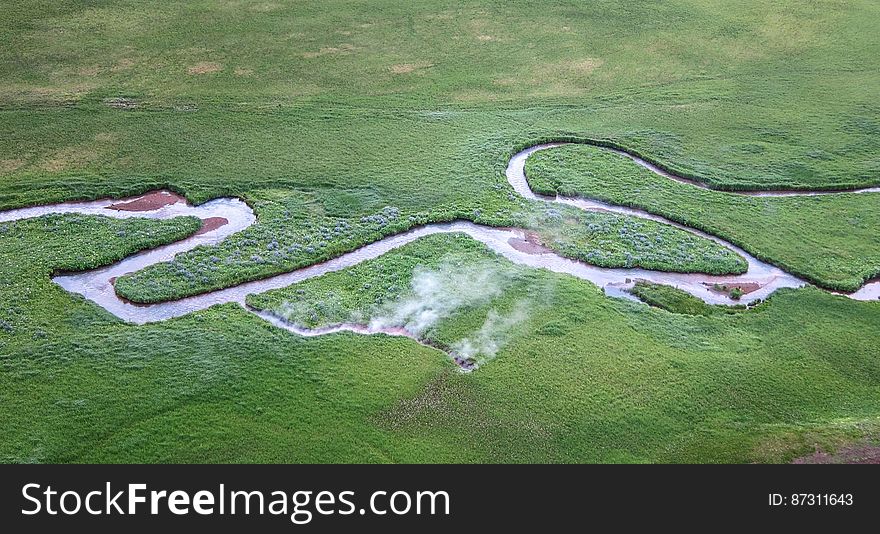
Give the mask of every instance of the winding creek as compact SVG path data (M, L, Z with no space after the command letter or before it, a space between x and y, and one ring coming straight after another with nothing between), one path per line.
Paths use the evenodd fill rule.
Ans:
M748 271L740 275L719 276L651 271L642 269L611 269L598 267L562 257L533 243L525 230L487 227L468 222L430 224L380 240L328 261L290 272L220 290L172 301L148 305L132 304L118 297L112 284L115 278L173 258L178 254L202 245L216 244L253 224L257 220L252 210L240 199L220 198L195 207L170 192L158 192L131 199L65 203L0 212L0 223L52 214L73 213L121 218L137 217L155 219L168 219L180 216L194 216L208 222L199 233L183 240L132 255L114 264L93 270L54 276L53 281L69 292L80 294L123 320L137 324L167 320L218 304L235 302L276 326L307 336L320 335L344 330L364 334L381 333L416 338L402 328L371 329L365 325L349 324L313 330L290 324L273 314L248 308L245 304L245 296L288 286L294 283L353 266L431 234L457 232L467 234L514 263L571 275L594 283L611 296L635 299L627 290L638 280L674 286L712 304L746 304L765 298L779 288L805 286L806 282L776 267L757 259L740 248L717 237L640 210L617 206L583 198L549 197L537 195L530 189L524 171L525 163L530 154L566 143L550 143L533 146L512 156L506 171L508 182L519 195L531 200L567 204L589 211L606 211L664 223L711 240L737 253L748 261ZM636 156L620 150L607 149L621 154L650 170L667 178L701 187L706 185L671 174ZM880 281L872 281L847 297L860 300L880 299ZM748 287L749 291L735 302L726 294L712 290L713 284ZM762 196L778 196L836 194L828 191L742 192ZM880 187L848 191L854 193L880 193ZM465 371L473 367L468 362L456 361Z

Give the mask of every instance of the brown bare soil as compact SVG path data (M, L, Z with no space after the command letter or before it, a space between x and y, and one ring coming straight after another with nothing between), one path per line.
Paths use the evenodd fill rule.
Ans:
M225 225L229 222L226 218L220 217L211 217L202 220L202 224L199 230L194 235L201 235L221 227Z
M107 208L122 211L150 211L158 209L164 206L171 205L180 202L185 202L184 198L174 193L167 191L156 191L129 201L112 204Z
M525 233L525 238L511 238L507 241L512 247L521 252L533 255L538 255L552 252L543 245L537 233L529 231Z
M762 285L756 282L740 282L736 283L718 282L716 283L704 282L705 286L715 293L722 294L727 294L733 289L738 288L744 295L761 289ZM726 291L720 288L723 287L727 287ZM716 285L719 286L716 290Z

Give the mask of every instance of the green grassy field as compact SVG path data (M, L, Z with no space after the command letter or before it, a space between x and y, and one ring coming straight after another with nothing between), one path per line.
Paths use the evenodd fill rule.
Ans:
M10 353L3 357L1 422L7 431L0 454L5 461L608 461L780 461L875 431L880 371L873 337L862 335L878 323L877 303L856 303L812 289L782 292L754 311L706 316L681 315L604 297L595 286L571 278L512 266L464 236L433 236L358 267L376 295L393 283L406 289L413 264L439 265L438 258L454 256L460 265L492 263L508 282L491 298L461 308L437 324L435 338L451 342L478 329L492 309L504 313L526 300L528 311L495 359L468 376L457 372L444 353L404 339L347 334L305 339L271 326L234 305L225 305L164 323L138 327L124 325L84 301L71 298L47 279L47 271L68 263L87 235L104 235L123 230L139 237L129 248L173 237L174 233L133 234L135 222L87 221L70 224L62 234L46 234L43 223L21 224L1 243L4 279L15 278L13 287L4 286L3 303L14 303L25 317L3 336ZM336 294L343 303L373 300L359 297L350 273L338 273L304 283L306 303ZM28 233L45 243L28 264L14 263ZM103 249L96 259L109 262L131 248Z
M198 203L222 196L241 197L257 211L258 224L219 247L194 251L119 281L120 291L136 300L154 301L207 290L307 265L418 224L456 219L533 228L558 252L606 266L641 265L669 270L739 272L742 261L705 241L659 225L526 202L516 196L502 175L510 154L535 142L572 137L611 141L720 189L830 189L880 184L880 42L875 37L880 11L876 2L671 1L667 2L353 2L23 1L4 6L0 36L0 209L69 200L131 195L164 186ZM269 308L299 298L294 315L314 324L381 307L391 279L404 295L417 267L438 269L446 258L507 273L500 291L448 315L428 335L449 346L478 332L493 310L505 317L526 301L529 311L493 360L474 373L460 375L444 353L408 339L345 334L305 339L272 326L235 305L223 305L163 323L132 327L49 281L53 270L90 268L196 231L196 220L122 221L69 216L0 225L0 460L7 462L131 461L434 462L776 462L877 434L880 414L879 304L855 302L814 288L780 292L756 309L729 313L693 309L677 295L653 291L654 303L682 313L607 298L594 285L548 272L514 267L461 236L436 236L359 267L251 300ZM529 169L535 188L573 192L652 210L720 235L822 286L849 290L879 272L876 199L848 194L818 199L746 199L661 181L583 146L537 154ZM664 241L648 250L638 249L639 234Z

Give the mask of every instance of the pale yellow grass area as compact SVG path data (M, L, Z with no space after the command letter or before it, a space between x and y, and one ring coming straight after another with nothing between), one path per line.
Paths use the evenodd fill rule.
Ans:
M552 83L545 83L535 87L533 90L528 92L529 98L565 98L582 97L590 93L590 87L585 84L572 81L560 81Z
M552 65L553 68L557 68L561 71L567 71L582 74L589 74L600 67L604 64L604 59L589 57L586 58L560 62Z
M431 21L435 20L439 20L444 21L451 20L455 18L455 12L449 10L445 10L437 13L432 13L425 15L425 20Z
M254 2L251 0L226 0L221 2L220 0L214 0L213 4L217 5L218 8L231 12L238 12L247 11L259 13L265 13L279 10L284 7L283 3L273 2Z
M707 102L700 101L696 102L673 104L666 107L673 110L687 112L691 112L704 111L712 107L714 104Z
M603 59L594 57L583 57L543 63L534 65L528 75L516 79L515 83L520 89L526 90L531 97L576 97L588 94L591 88L595 83L594 78L605 63Z
M111 71L115 72L119 72L128 70L135 66L136 62L134 59L128 58L120 58L112 68L111 66Z
M200 75L214 73L218 72L222 70L222 66L220 63L207 61L203 61L191 66L187 68L187 73L191 75Z
M37 167L48 172L58 172L81 169L99 161L110 152L119 139L118 132L98 132L93 136L92 140L76 145L65 147L54 151L46 155L46 158L38 163Z
M266 3L261 3L253 5L250 8L251 11L261 13L265 13L275 11L282 7L279 3L268 2Z
M406 63L393 65L388 69L394 74L406 74L414 72L421 69L426 69L431 67L435 64L427 62L417 62L413 63Z
M453 96L456 101L467 103L484 102L494 102L500 100L500 95L494 92L482 89L468 89L470 90L460 91Z
M821 29L816 21L794 15L790 13L780 12L768 14L759 29L759 33L765 40L767 45L786 51L797 51L821 44L823 40Z
M39 163L38 167L43 170L49 172L59 172L69 170L82 168L93 162L97 161L101 155L101 150L95 146L87 145L66 147L52 153L47 159Z
M113 132L100 132L94 135L94 139L96 142L103 143L111 143L117 141L119 137L117 133Z
M357 49L353 44L344 43L337 46L329 47L323 47L316 51L312 51L303 53L303 57L308 58L314 58L326 55L339 54L345 54L350 53Z
M489 42L506 40L502 38L505 28L496 21L489 18L476 18L468 22L465 31L466 37L469 33L469 37L481 42Z
M96 88L96 84L92 82L82 83L59 83L53 86L39 86L17 83L0 85L0 101L13 101L36 104L53 104L77 101Z
M725 56L728 61L752 61L764 58L768 56L767 48L754 43L744 43L740 41L728 40L723 42L719 43L719 48Z
M102 68L98 65L87 66L81 67L77 70L77 74L81 76L85 76L90 77L97 76L100 72Z
M25 165L25 161L21 159L5 159L0 161L0 174L6 174L11 173L15 171Z

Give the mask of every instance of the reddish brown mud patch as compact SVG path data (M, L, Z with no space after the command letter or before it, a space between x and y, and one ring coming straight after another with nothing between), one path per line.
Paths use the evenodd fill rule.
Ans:
M511 238L507 241L513 248L521 252L532 255L538 255L552 252L544 246L536 232L527 231L524 238Z
M762 284L755 282L742 282L732 283L720 282L714 283L704 282L704 285L712 292L720 294L728 294L735 289L739 289L744 294L748 294L761 289Z
M202 224L199 230L194 235L201 235L221 227L225 225L229 222L226 218L220 217L209 217L211 218L202 219Z
M797 458L791 462L794 464L880 464L880 446L861 444L839 448L834 454L818 451L809 455Z
M167 191L159 191L147 194L130 201L117 203L108 206L108 209L124 211L152 211L168 205L175 204L179 202L186 202L183 197Z

